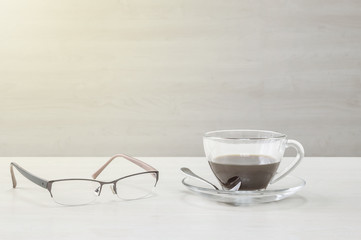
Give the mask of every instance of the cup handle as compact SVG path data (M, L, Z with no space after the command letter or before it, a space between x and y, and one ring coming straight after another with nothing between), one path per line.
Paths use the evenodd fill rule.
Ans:
M275 175L272 179L270 183L271 184L272 184L278 181L284 177L296 167L304 157L304 149L303 147L298 141L294 140L288 140L286 144L286 148L292 147L293 148L297 151L297 154L293 162L285 169L279 174Z

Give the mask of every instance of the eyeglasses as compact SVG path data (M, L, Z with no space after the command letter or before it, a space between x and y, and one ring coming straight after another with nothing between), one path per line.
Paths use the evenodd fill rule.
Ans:
M103 185L110 185L112 192L117 195L120 199L129 200L144 198L150 195L158 182L159 172L151 166L140 160L124 154L117 154L112 157L97 171L92 175L93 179L76 178L52 180L49 181L34 175L18 165L17 163L12 162L10 166L13 188L16 188L17 184L13 168L14 166L24 177L43 188L47 189L55 202L64 205L82 205L92 203L101 193ZM109 182L95 180L98 176L114 159L120 157L121 157L135 164L146 171L125 176Z

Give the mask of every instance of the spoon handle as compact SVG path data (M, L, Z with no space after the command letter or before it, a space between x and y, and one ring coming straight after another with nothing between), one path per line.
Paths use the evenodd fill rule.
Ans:
M216 186L210 182L199 176L192 172L190 169L184 167L180 169L182 170L181 171L187 175L188 176L199 180L204 182L205 183L210 185L217 190L219 190L217 186Z

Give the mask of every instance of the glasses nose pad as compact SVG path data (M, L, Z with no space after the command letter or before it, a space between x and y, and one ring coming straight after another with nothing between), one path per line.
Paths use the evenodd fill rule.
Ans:
M116 192L115 185L110 185L110 188L113 193L114 194L118 194Z
M95 189L94 193L97 197L98 196L100 195L101 187L100 185L99 187Z

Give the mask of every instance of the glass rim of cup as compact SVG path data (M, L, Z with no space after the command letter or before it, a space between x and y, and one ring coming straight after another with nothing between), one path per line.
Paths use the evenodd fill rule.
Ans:
M257 140L278 139L283 139L288 137L286 136L288 135L277 132L268 130L263 130L243 129L235 129L231 130L217 130L206 132L203 136L204 139L219 140L232 140L230 141L239 140ZM258 137L232 137L218 136L218 134L231 133L229 132L248 133L256 133L271 134L268 136L262 137L256 136Z

